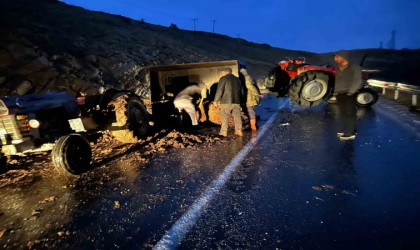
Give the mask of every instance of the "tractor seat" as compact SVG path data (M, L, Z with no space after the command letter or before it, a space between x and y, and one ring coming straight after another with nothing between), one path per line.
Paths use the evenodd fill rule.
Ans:
M291 71L296 72L300 65L298 64L293 63L289 63L287 67L286 68L287 71Z

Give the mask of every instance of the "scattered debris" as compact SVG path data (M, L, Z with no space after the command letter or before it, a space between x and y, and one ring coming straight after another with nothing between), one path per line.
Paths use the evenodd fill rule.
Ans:
M57 235L60 237L65 236L69 236L70 234L70 232L68 231L63 232L65 231L60 231L56 233L58 234Z
M313 186L312 188L317 191L319 192L322 191L329 191L334 189L334 186L326 184L321 184L323 185ZM347 190L341 190L341 193L348 195L356 196L356 194Z
M217 136L217 133L211 133L194 134L173 130L169 131L164 129L144 140L140 140L136 143L132 144L125 144L116 140L109 131L99 133L88 139L91 143L93 161L97 166L104 165L114 159L116 159L128 166L139 164L147 164L153 155L164 153L171 149L195 148L201 145L225 142L226 138L222 139ZM54 177L56 174L55 170L50 161L49 153L44 152L33 154L29 157L12 156L4 173L0 173L0 188L10 185L22 185L31 183L40 176L47 177ZM58 197L50 196L39 202L42 203L47 203L55 201ZM67 186L62 187L67 188Z
M46 203L55 201L57 198L58 197L52 196L51 196L47 198L42 201L39 202L41 203Z
M43 238L45 239L37 240L29 241L26 246L29 248L27 249L37 249L37 247L39 247L41 243L45 243L49 241L49 238Z
M316 196L313 197L317 200L324 201L324 200Z
M32 211L31 216L37 216L43 211L40 209L36 209Z
M330 185L324 184L317 186L313 186L312 188L317 191L323 191L321 190L327 191L335 189L333 188L335 187Z
M345 194L355 196L357 195L351 192L346 190L342 190L342 193Z

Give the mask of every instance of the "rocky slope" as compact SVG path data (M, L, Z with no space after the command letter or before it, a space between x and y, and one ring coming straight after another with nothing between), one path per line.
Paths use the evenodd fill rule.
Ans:
M266 44L257 44L246 41L212 33L187 31L150 24L120 16L86 10L53 0L1 0L0 5L0 96L16 94L39 93L56 90L65 90L75 95L79 92L96 93L100 86L107 85L128 88L132 86L141 86L142 78L141 69L153 65L234 59L239 59L247 63L251 73L261 80L276 62L287 56L293 57L304 56L308 62L316 64L331 62L331 53L319 54L274 48ZM370 68L377 68L385 70L377 76L386 79L415 83L417 78L416 70L420 69L420 50L395 51L383 50L359 50L351 52L352 59L359 62L365 53L371 53L363 66Z

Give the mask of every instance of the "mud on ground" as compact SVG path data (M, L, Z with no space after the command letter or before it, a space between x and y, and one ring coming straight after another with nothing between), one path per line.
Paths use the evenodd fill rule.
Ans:
M128 166L137 165L146 165L155 156L159 154L163 154L172 149L180 149L189 148L206 147L216 143L222 143L227 142L230 138L221 138L217 135L218 129L217 127L206 129L207 131L198 133L194 132L181 132L176 130L164 129L145 139L141 139L136 143L130 144L126 144L116 141L109 132L93 135L88 138L90 142L92 150L92 169L88 171L95 171L95 169L105 167L112 167L113 163L118 162ZM50 152L40 152L29 154L26 156L15 156L9 157L6 167L0 170L0 188L8 186L23 186L31 183L39 178L50 178L57 174L51 162L50 156ZM72 177L73 178L83 178L84 174Z

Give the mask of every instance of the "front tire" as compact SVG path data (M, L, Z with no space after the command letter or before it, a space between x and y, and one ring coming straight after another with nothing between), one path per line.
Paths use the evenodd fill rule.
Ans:
M60 174L73 175L78 175L82 173L87 171L90 167L90 163L92 158L92 154L90 146L87 140L78 134L72 134L65 136L61 137L55 144L51 154L53 164L55 168Z
M356 104L361 107L369 107L373 105L377 102L378 98L378 94L373 90L368 88L363 88L358 92L357 93L356 100Z
M301 74L292 80L291 86L289 92L289 97L292 102L296 105L307 108L319 105L326 99L330 97L333 91L333 78L328 74L324 72L320 71L309 71Z
M145 136L148 130L149 126L149 121L148 114L144 105L140 98L134 95L124 95L114 99L108 104L114 106L115 115L116 117L116 123L111 124L114 126L126 127L123 129L115 130L111 131L114 138L121 142L126 143L135 143L139 140L137 139Z

